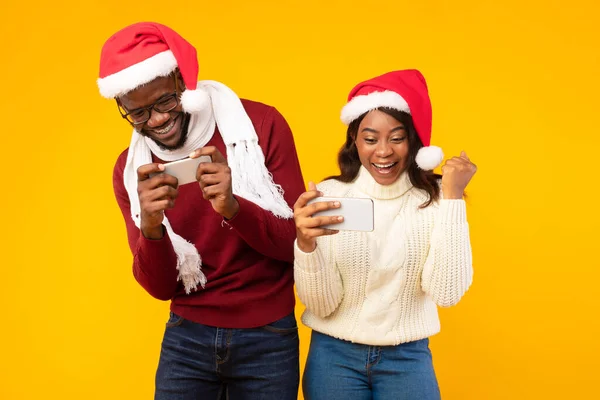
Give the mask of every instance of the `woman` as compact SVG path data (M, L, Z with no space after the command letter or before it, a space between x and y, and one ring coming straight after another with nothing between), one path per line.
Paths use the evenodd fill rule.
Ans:
M306 400L415 399L421 400L440 399L440 394L427 339L441 330L436 306L448 307L458 302L472 282L471 248L463 192L477 169L465 153L447 160L440 176L431 172L444 159L440 149L429 145L431 133L431 106L425 80L417 70L403 70L388 73L359 84L352 90L342 111L342 119L348 126L346 142L340 151L338 159L341 175L326 180L317 187L310 182L308 191L300 196L294 207L297 236L295 248L295 279L299 298L307 307L301 321L313 330L310 348L303 381L303 391ZM319 211L337 208L340 204L324 201L306 204L319 196L372 198L374 205L375 223L373 232L334 231L320 226L339 222L338 217L313 216Z

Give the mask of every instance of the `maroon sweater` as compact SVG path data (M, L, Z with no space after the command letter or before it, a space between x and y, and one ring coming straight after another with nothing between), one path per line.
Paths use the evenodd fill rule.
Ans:
M236 196L240 206L238 214L225 224L223 217L214 211L209 201L203 199L199 185L193 183L181 186L173 209L165 212L175 232L195 245L202 257L202 269L207 278L207 284L186 296L182 283L177 281L176 256L167 232L161 240L145 239L130 217L129 200L123 181L123 172L127 156L126 149L119 157L114 168L113 177L114 192L126 224L129 245L133 254L133 274L138 283L154 298L171 301L171 310L187 319L207 325L228 328L251 328L270 323L292 312L295 304L293 288L293 242L295 238L295 227L293 219L281 219L246 199ZM291 207L305 188L291 130L282 115L274 108L257 102L241 100L252 121L265 157L267 169L272 173L274 182L282 186L285 200ZM208 144L216 146L226 158L226 150L218 129ZM162 161L154 157L155 163Z

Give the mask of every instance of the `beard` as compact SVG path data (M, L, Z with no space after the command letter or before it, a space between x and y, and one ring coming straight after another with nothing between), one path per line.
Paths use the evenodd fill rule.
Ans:
M159 141L143 131L139 132L142 136L150 138L154 142L163 150L167 151L171 151L176 150L184 146L188 136L189 124L191 119L191 115L187 113L181 112L181 116L183 119L181 126L181 134L179 139L175 145L168 146Z

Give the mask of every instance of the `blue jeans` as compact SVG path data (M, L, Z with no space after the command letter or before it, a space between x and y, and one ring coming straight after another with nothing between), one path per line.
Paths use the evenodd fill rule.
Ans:
M432 362L431 353L429 349L429 338L393 346L369 346L341 340L313 331L307 362L303 378L303 392L306 400L440 400L440 393Z
M296 400L299 386L299 340L296 319L293 313L267 326L249 329L227 329L207 326L187 320L171 312L164 335L156 378L155 400L222 400Z

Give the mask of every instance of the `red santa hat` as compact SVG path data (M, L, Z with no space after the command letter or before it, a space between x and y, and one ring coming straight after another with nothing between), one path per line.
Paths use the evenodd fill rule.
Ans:
M415 129L424 147L419 150L416 159L417 165L424 170L432 170L441 164L444 155L440 147L430 145L432 122L432 110L426 82L422 74L416 70L400 70L387 73L360 83L353 88L348 96L348 103L342 108L341 119L347 125L366 112L382 107L390 108L405 112L411 115Z
M168 75L178 68L183 79L186 89L182 94L181 100L183 109L187 112L197 112L207 107L210 101L207 92L197 88L198 72L198 65L196 49L176 32L161 24L150 22L141 22L126 27L111 36L104 44L101 53L99 77L97 81L101 95L107 98L115 98L139 87L159 77Z

